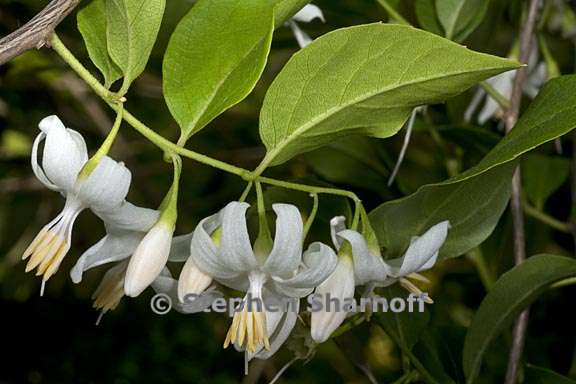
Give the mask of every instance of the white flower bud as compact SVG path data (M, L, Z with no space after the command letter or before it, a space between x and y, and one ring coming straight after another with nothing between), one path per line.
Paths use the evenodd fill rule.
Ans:
M161 221L154 225L141 241L131 257L126 274L124 289L127 296L136 297L141 293L158 277L168 260L173 234L173 227Z
M212 277L199 270L194 262L192 257L189 257L186 262L180 274L178 282L178 297L181 302L185 302L186 295L198 295L205 291L212 282Z

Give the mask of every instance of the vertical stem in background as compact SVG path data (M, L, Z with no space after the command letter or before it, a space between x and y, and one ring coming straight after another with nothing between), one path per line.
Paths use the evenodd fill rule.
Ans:
M514 234L514 258L516 266L521 263L526 259L524 223L521 198L522 190L520 168L517 168L512 181L511 209L513 218ZM526 331L528 323L529 310L527 309L518 317L514 326L513 335L513 340L509 356L505 384L514 384L517 380L518 369L524 346ZM533 36L540 4L540 0L530 0L527 19L520 36L520 62L525 64L528 63L532 46ZM524 85L527 78L527 67L520 68L515 77L511 99L511 104L506 116L506 132L508 133L513 129L517 122L519 114Z

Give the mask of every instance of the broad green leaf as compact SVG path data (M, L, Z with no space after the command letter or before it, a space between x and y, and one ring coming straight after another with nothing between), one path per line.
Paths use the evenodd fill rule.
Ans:
M402 126L415 106L440 102L465 90L483 79L518 67L517 62L471 51L461 46L432 34L406 26L375 23L336 30L321 37L293 56L271 85L265 97L260 119L260 135L268 151L262 166L276 165L286 161L295 155L312 150L349 134L361 134L384 138L395 134Z
M125 93L132 81L140 75L145 68L156 39L161 23L165 5L165 0L106 0L107 31L108 51L113 60L121 70L124 76L124 81L120 93Z
M531 365L528 365L525 370L525 377L524 384L576 384L576 380L571 379L567 377L561 375L548 369Z
M181 127L183 141L202 128L217 116L246 97L254 87L264 68L269 50L273 31L273 9L267 0L232 0L224 1L200 0L178 24L169 42L163 62L164 93L169 109Z
M531 303L553 283L569 277L576 276L576 259L546 254L541 254L529 258L523 263L502 275L482 302L474 318L466 336L463 353L463 366L467 379L468 384L475 382L480 370L484 353L493 340L508 327L512 324L517 315Z
M415 5L415 9L416 17L420 26L424 29L438 35L444 35L443 28L438 19L436 10L434 0L416 0Z
M79 11L77 17L77 25L79 30L82 35L91 60L104 76L105 85L108 87L115 81L122 77L122 73L110 57L108 51L106 27L106 0L94 0Z
M387 248L392 255L401 254L412 237L420 234L433 224L443 220L450 220L452 226L447 239L440 253L441 258L456 257L468 251L486 239L494 228L506 204L507 196L506 186L509 183L513 164L506 165L528 151L544 143L552 140L576 128L576 95L573 91L576 86L576 75L571 75L555 79L546 84L512 131L499 142L483 159L480 163L461 174L441 183L426 185L413 194L404 198L384 203L370 213L370 218L381 245Z
M436 7L438 18L444 29L447 38L457 41L462 41L479 26L486 14L490 0L436 0Z
M522 170L524 189L528 198L538 209L542 209L547 199L566 181L569 176L570 170L570 160L558 156L554 157L537 154L532 154L527 156L522 163Z

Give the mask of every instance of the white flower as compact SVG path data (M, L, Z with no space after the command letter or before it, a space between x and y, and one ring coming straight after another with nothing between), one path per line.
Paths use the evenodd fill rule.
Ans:
M268 310L268 306L246 305L249 298L254 302L278 304L283 299L300 298L310 294L315 287L330 275L336 266L336 256L331 248L317 242L311 244L306 252L302 256L302 219L296 206L285 204L274 204L273 208L277 216L274 243L269 254L254 253L248 233L245 214L249 204L232 201L220 212L201 221L195 230L191 245L191 256L198 269L226 286L246 293L241 311L236 312L225 341L225 347L232 343L240 350L245 350L247 361L254 357L264 359L269 357L279 348L289 335L296 322L298 309L298 300L293 300L294 306L287 311L281 310ZM222 233L219 247L214 241L212 235L220 226Z
M419 272L429 269L435 264L439 250L445 241L449 227L449 221L444 221L433 226L420 237L414 237L403 257L384 261L381 257L379 250L370 250L365 238L356 231L345 228L345 217L337 217L331 220L331 229L333 242L339 251L339 262L338 266L332 275L316 289L316 293L320 293L324 304L326 295L330 294L330 298L338 298L341 306L339 311L334 310L330 311L326 308L312 313L311 337L317 342L324 342L340 326L347 316L347 312L341 309L345 300L354 296L354 286L368 286L368 295L375 286L385 287L398 282L412 293L423 294L408 278L427 281ZM349 249L344 248L344 240L350 244L352 257Z
M492 118L502 119L503 115L503 111L498 102L488 95L484 89L479 87L465 113L465 121L470 122L474 114L485 98L485 101L478 114L477 119L478 124L482 125ZM538 51L535 47L531 53L528 64L528 77L523 91L529 98L535 98L541 88L548 79L548 70L545 62L539 62L538 57ZM507 99L511 98L513 90L513 86L517 71L510 71L497 75L485 81L495 90Z
M106 212L114 209L122 203L129 189L132 174L124 165L104 156L92 172L85 179L78 176L88 158L86 144L79 133L64 126L57 116L49 116L41 121L39 125L42 132L35 139L32 151L32 167L36 176L45 186L62 194L66 200L64 208L60 214L43 228L23 254L23 259L30 258L26 267L27 272L37 267L37 275L43 275L43 282L49 279L56 271L70 248L70 243L72 228L76 218L82 210L89 208L95 212ZM38 163L38 148L42 140L45 141L41 167Z
M303 22L308 23L312 21L317 18L323 22L325 22L323 13L320 8L313 4L309 4L304 7L292 17L292 19L285 23L290 27L300 47L303 48L312 42L312 40L309 35L304 32L299 26L297 22Z
M414 237L403 256L395 259L381 261L380 255L370 250L363 236L354 230L345 230L338 232L337 236L345 239L350 242L355 263L355 273L362 277L356 285L364 285L385 287L398 282L412 293L423 294L408 278L424 281L428 280L417 273L430 269L435 264L440 250L446 239L450 225L448 221L443 221L431 227L421 237ZM426 299L431 302L430 298Z
M161 220L159 220L146 234L135 250L130 260L126 274L124 289L127 296L136 297L146 289L159 275L162 271L167 263L170 251L174 228L173 226Z
M118 263L105 274L100 285L94 294L94 307L104 313L115 308L125 294L124 289L124 284L128 261L146 234L156 222L159 216L159 212L155 210L139 207L125 201L118 209L99 215L104 222L106 229L106 235L99 241L82 254L70 272L72 280L76 283L81 282L84 272L95 267L110 263ZM169 260L173 262L184 262L189 255L190 243L193 234L174 237L170 251Z

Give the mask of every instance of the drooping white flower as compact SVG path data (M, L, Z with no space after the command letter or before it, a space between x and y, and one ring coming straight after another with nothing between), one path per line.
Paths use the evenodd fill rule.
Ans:
M337 236L346 239L351 245L355 263L355 273L364 276L357 285L367 285L383 287L391 285L398 282L411 292L419 295L423 292L410 282L409 278L424 281L428 281L418 273L433 267L436 262L439 252L446 239L450 225L448 221L444 221L432 226L421 236L414 237L403 256L398 258L382 261L383 267L375 267L374 261L381 259L379 254L369 248L364 237L360 233L348 229L338 232ZM366 259L371 261L366 263Z
M285 24L290 27L300 47L303 48L309 44L313 41L308 34L299 27L298 22L309 23L315 19L319 19L323 22L325 22L324 16L322 10L314 4L309 4L305 6L298 12Z
M331 230L333 241L339 252L340 259L339 264L334 273L316 289L316 293L338 298L340 303L344 303L346 299L354 297L354 286L368 286L368 295L375 286L384 287L398 282L411 292L421 295L422 291L408 279L427 280L418 273L430 268L435 264L439 250L445 241L449 227L449 221L444 221L433 226L420 237L415 237L402 257L390 260L383 260L378 249L370 249L364 236L355 230L345 229L345 217L337 217L331 220ZM341 325L348 314L344 311L328 311L329 307L312 313L312 323L311 336L317 342L324 342ZM350 249L345 248L344 241L349 244Z
M106 235L99 241L83 253L77 261L70 273L72 280L76 283L81 282L84 272L88 270L105 264L116 263L106 274L93 296L95 308L101 310L102 314L115 308L125 294L124 285L129 259L132 255L146 234L158 219L159 212L151 209L139 207L125 201L119 208L99 215L106 227ZM183 262L188 258L192 234L173 237L169 260L173 262Z
M62 194L66 200L64 208L60 214L42 229L23 254L23 259L30 258L26 267L26 272L37 268L37 275L43 275L43 282L49 279L56 271L70 248L70 242L73 225L80 212L87 208L97 212L105 212L116 209L123 201L129 189L132 174L124 165L104 156L87 177L79 177L80 173L88 158L86 145L81 135L77 132L64 126L58 117L53 115L43 119L39 124L41 132L34 141L32 152L32 167L36 176L45 186ZM41 166L38 159L38 148L43 139L45 142Z
M279 348L289 335L297 319L298 301L293 299L294 307L287 311L282 309L272 310L265 305L247 305L247 301L277 304L291 298L296 299L310 294L314 288L329 276L336 266L336 256L331 248L321 243L312 243L302 256L302 221L299 211L295 206L286 204L274 204L273 208L277 216L274 242L271 251L266 254L253 250L248 233L245 214L249 204L232 201L220 212L201 221L195 229L191 245L191 255L197 268L224 285L246 293L241 310L236 312L224 345L234 344L237 349L246 351L247 361L254 357L262 359L268 358ZM219 247L214 241L212 235L221 226L221 238Z

